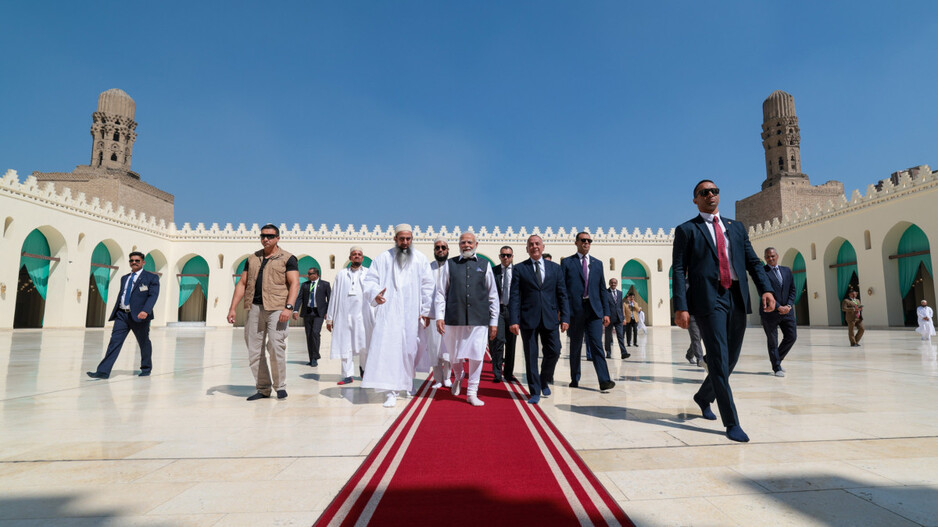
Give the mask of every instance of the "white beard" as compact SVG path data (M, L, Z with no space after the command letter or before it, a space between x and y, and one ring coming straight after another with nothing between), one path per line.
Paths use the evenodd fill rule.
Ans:
M466 259L471 258L475 256L475 252L474 248L469 250L463 251L461 253L462 258Z

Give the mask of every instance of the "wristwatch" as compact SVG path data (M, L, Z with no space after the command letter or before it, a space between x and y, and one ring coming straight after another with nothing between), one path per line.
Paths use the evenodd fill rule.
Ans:
M293 304L286 304L285 307L285 309L293 310L294 308Z

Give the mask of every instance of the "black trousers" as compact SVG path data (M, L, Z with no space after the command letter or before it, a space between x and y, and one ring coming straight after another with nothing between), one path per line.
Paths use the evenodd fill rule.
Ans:
M767 347L769 358L774 372L779 371L782 362L792 348L797 338L796 320L792 311L787 315L780 315L773 312L771 313L763 313L761 319L762 323L767 339ZM781 344L778 343L778 329L781 329L783 338Z
M143 321L137 320L136 316L126 312L118 310L115 318L111 336L105 356L99 364L96 371L100 373L110 374L114 364L118 357L124 342L129 332L133 332L141 352L141 370L147 372L152 370L152 346L149 338L150 322L149 318Z
M307 341L308 354L310 362L321 359L320 353L321 331L324 320L324 316L320 314L318 308L312 308L310 314L304 317L304 325Z
M637 320L633 320L624 324L625 328L626 337L627 343L630 346L637 345Z
M620 350L620 354L623 355L627 353L626 344L624 338L624 327L622 323L610 323L605 329L605 336L604 347L607 357L611 357L613 331L615 331L616 336Z
M712 312L706 315L693 315L701 331L701 336L707 351L705 359L708 367L708 373L697 393L698 400L704 403L711 403L716 400L724 427L738 425L738 418L729 382L729 377L735 367L739 357L746 327L745 305L741 293L738 282L734 282L730 289L720 289Z
M531 395L540 395L543 386L553 382L554 371L559 358L561 345L559 335L558 328L550 329L541 328L535 329L525 329L520 330L524 350L526 371L528 383L528 390ZM543 345L543 359L539 370L538 367L538 337Z
M494 379L498 380L503 378L508 379L514 376L515 351L517 336L508 331L508 306L501 304L500 309L498 328L496 338L489 342L489 350L492 358Z

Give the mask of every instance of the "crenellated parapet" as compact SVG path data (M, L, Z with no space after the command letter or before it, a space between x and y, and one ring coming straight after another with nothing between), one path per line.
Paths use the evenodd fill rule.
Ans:
M813 208L806 208L795 212L793 216L785 215L781 220L777 217L764 223L750 226L750 237L754 240L792 230L810 224L826 220L833 217L852 213L913 194L938 189L938 172L934 172L926 165L898 172L892 178L884 180L877 184L869 184L864 195L858 190L853 191L849 200L844 195L838 200L830 200L824 205L818 204Z
M97 197L87 201L84 192L73 196L70 188L56 189L55 183L40 184L33 175L21 183L16 171L9 169L0 181L0 194L80 215L173 240L184 241L229 241L256 240L260 233L260 225L232 224L196 224L184 223L181 227L120 206L115 209L110 201L101 202ZM479 242L487 244L524 244L530 235L539 235L548 243L571 243L575 234L580 231L590 232L595 245L614 244L647 245L671 245L675 230L633 228L630 232L627 228L551 227L503 227L496 226L440 227L414 226L414 239L419 243L431 243L438 237L444 237L454 243L463 232L474 232ZM393 238L393 225L355 226L350 224L345 227L335 224L330 228L325 224L316 227L311 224L304 226L295 223L289 227L285 224L280 224L281 236L292 241L325 242L385 242Z

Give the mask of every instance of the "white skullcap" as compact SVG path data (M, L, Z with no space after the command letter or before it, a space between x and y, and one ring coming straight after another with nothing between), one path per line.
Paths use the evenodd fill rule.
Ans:
M441 242L447 245L448 247L448 242L445 238L441 237L437 237L435 241L433 242L436 243Z
M352 246L350 249L350 254L355 251L358 251L363 253L363 249L359 246L355 245L357 246Z
M412 232L413 230L410 224L402 223L397 225L396 225L394 229L394 234L396 235L401 232Z

